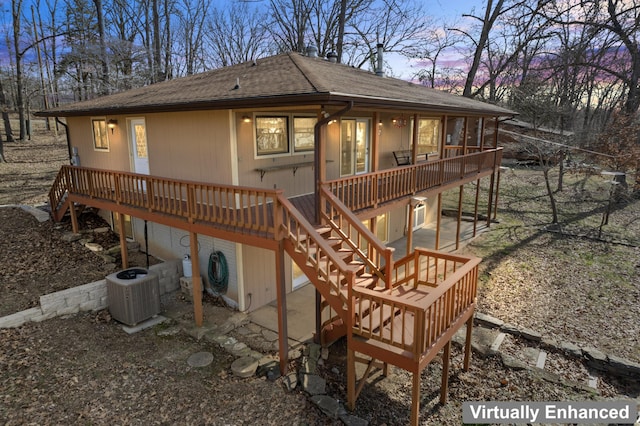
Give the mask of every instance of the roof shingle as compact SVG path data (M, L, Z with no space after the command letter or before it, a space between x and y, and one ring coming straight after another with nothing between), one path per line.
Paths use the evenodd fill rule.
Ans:
M53 116L66 116L194 110L201 109L221 109L247 107L264 107L274 105L333 104L353 100L357 105L384 108L400 108L430 111L448 111L505 116L514 115L512 111L489 104L427 88L394 78L379 77L373 73L322 59L308 57L295 53L286 53L143 87L87 101L74 103L43 111L38 115Z

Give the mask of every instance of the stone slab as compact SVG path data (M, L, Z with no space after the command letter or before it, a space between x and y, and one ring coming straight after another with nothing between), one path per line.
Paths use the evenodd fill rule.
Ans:
M134 326L123 325L122 328L127 334L133 334L155 326L162 323L168 319L162 315L158 315Z
M246 357L238 358L232 363L231 368L233 373L237 376L241 378L246 378L250 377L254 375L258 367L258 361L252 357L248 356Z
M187 360L188 365L195 368L201 368L209 366L213 361L214 357L211 352L198 352L191 355Z

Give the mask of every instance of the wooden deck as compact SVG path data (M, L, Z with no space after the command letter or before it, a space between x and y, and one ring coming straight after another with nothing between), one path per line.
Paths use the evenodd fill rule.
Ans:
M138 174L68 166L62 167L49 193L53 217L59 221L67 208L71 211L75 231L78 225L72 205L80 203L152 221L188 231L191 237L191 248L197 247L197 233L264 248L275 251L280 337L281 370L286 371L288 351L285 313L284 252L288 253L310 280L335 315L332 321L335 336L346 335L348 344L348 402L352 409L370 368L358 385L355 376L355 362L368 362L357 353L386 364L390 363L413 373L412 423L416 425L419 402L419 374L440 349L445 348L442 401L446 399L446 377L448 373L448 350L452 335L473 317L477 287L478 259L418 249L401 259L394 259L393 250L379 241L356 214L382 209L425 191L439 191L473 181L496 171L501 157L501 150L491 150L457 158L447 159L331 181L321 186L318 196L321 207L317 213L322 223L315 224L317 195L311 194L286 199L282 191L176 180ZM194 306L196 323L202 323L201 298L195 297L199 290L194 281ZM468 334L465 361L468 368L470 348Z

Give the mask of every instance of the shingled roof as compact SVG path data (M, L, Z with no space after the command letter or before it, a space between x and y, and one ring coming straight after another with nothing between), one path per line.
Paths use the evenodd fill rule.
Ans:
M399 79L378 76L370 72L318 58L309 57L296 53L286 53L155 84L91 100L61 106L37 113L44 116L73 116L107 114L123 114L193 110L305 105L343 105L348 101L354 101L356 106L378 108L398 108L422 111L455 112L497 116L512 116L513 112L497 106L431 89Z

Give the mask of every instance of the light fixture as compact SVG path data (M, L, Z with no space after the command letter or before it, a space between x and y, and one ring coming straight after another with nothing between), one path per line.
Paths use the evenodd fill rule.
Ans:
M242 120L245 123L250 123L251 121L251 117L247 115L243 115Z
M381 127L383 124L382 120L379 120L378 125Z
M419 196L415 196L411 198L411 203L412 207L417 207L423 205L424 203L427 199L426 197Z
M407 119L403 116L405 115L400 115L402 116L394 117L392 120L393 125L399 128L405 127L407 124Z
M115 119L110 119L107 123L108 128L111 129L112 135L114 132L114 130L118 123L119 122Z

